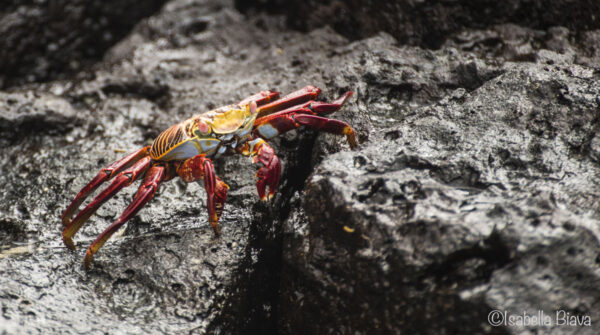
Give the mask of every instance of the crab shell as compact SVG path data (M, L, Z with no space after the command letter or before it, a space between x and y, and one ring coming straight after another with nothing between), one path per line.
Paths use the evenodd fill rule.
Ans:
M160 161L184 160L200 154L216 158L227 152L233 152L235 148L249 140L257 114L256 103L251 103L243 107L236 105L225 106L193 117L169 128L157 136L150 149L150 156L153 161Z

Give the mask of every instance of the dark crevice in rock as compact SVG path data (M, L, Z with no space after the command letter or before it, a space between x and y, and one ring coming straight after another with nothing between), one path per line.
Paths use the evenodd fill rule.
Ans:
M15 143L25 138L30 138L41 134L58 135L65 134L76 127L81 126L84 122L83 118L78 114L66 100L52 95L42 94L38 94L38 99L32 102L30 97L25 94L0 94L0 133L3 141L7 141L10 144Z
M459 164L461 163L455 165L438 167L432 170L432 177L445 184L457 187L467 187L482 190L490 186L491 185L480 181L481 173L467 164Z
M501 235L497 231L493 231L487 238L467 249L460 249L446 256L443 262L433 264L426 269L425 273L430 273L440 282L450 285L454 283L467 283L473 286L477 284L488 282L494 270L502 268L513 260L511 256L510 249L502 239ZM461 274L459 268L473 260L483 260L483 263L470 269L475 272L476 278L466 278L464 274Z
M287 2L284 0L257 0L253 1L239 0L235 0L234 3L235 7L239 12L244 13L252 13L252 11L264 11L270 14L281 14L285 12L285 7Z
M20 220L9 218L0 218L0 248L8 247L14 242L22 242L26 240L27 236L25 224Z
M592 159L596 158L593 152L592 146L592 142L596 137L600 136L600 117L596 117L585 126L590 131L583 131L581 126L577 126L572 130L571 135L567 142L569 146L569 150L571 154L577 157L588 157L592 154Z
M50 119L48 115L38 114L32 114L27 113L16 119L10 120L11 122L1 123L2 119L0 115L0 134L7 140L9 140L9 144L13 144L18 142L24 137L41 134L57 135L64 134L76 127L82 125L83 121L78 119L73 120L56 115L50 115Z
M153 102L162 107L166 108L169 102L169 87L165 85L140 82L122 82L120 83L111 83L102 87L102 92L107 95L118 95L137 98L146 99Z
M229 331L236 331L241 329L250 334L279 334L280 285L282 272L283 239L282 224L290 214L295 193L300 191L304 188L306 181L313 170L312 162L305 158L312 156L317 134L307 131L298 141L290 144L293 148L287 152L280 148L279 157L285 161L285 167L281 179L281 184L277 191L272 203L255 202L251 209L254 215L249 235L250 240L246 252L245 260L236 277L236 282L233 286L245 287L246 296L232 295L229 300L224 303L226 307L219 320L213 323L212 331L224 330Z
M417 170L432 170L436 168L433 164L422 158L415 155L408 155L400 152L397 157L393 162L390 167L391 170L398 170L406 168L409 168Z
M482 86L487 82L496 78L505 72L501 69L493 69L491 70L478 68L478 65L474 62L460 64L454 71L456 76L456 80L458 84L456 88L461 87L471 92Z
M0 11L0 33L3 37L0 41L0 89L35 82L44 82L56 79L66 79L78 73L83 76L88 76L84 71L100 60L108 49L129 33L136 23L158 11L167 0L135 1L85 1L81 0L69 1L29 1L9 0Z
M442 166L437 166L418 156L401 153L399 155L388 167L392 170L399 170L407 168L418 170L429 170L433 178L444 184L461 187L467 187L482 190L492 185L481 181L481 172L465 163L460 163Z

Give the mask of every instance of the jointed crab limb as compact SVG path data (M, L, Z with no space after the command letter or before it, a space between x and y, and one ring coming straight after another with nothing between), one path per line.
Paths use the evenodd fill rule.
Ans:
M222 213L229 186L218 177L216 175L212 161L202 154L186 160L177 168L177 173L181 179L187 182L198 181L203 179L205 189L207 193L207 208L209 216L209 220L216 234L219 234L218 225L218 221Z
M262 201L272 198L279 183L281 174L281 165L279 159L272 148L261 138L256 138L246 143L247 144L242 148L241 153L252 157L252 162L256 163L260 162L264 165L257 171L256 175L257 179L256 184L258 195ZM267 197L266 190L267 185L269 189L268 195Z
M311 101L304 106L308 107L312 111L318 114L324 115L332 113L340 109L347 99L353 95L353 91L348 91L340 97L332 102L329 103L320 101Z
M135 162L148 155L148 152L151 146L147 146L134 152L119 160L100 170L100 171L96 177L84 187L83 187L62 215L62 221L65 226L69 225L72 217L75 212L88 195L96 189L99 185L108 180L128 167L135 163Z
M203 163L204 173L204 186L207 193L207 206L209 221L212 226L214 230L215 234L219 234L217 222L218 220L215 207L215 196L216 178L213 164L209 159L205 159Z
M314 86L309 85L299 90L294 92L293 92L277 100L265 105L261 106L258 111L259 117L263 117L270 114L284 109L293 106L297 105L310 100L316 99L320 93L320 89Z
M144 157L133 165L132 167L120 173L109 186L90 202L67 226L63 231L63 241L68 248L75 249L75 247L72 238L91 215L105 202L116 194L121 189L129 185L146 171L150 166L150 157Z
M347 92L335 101L329 103L318 101L310 101L258 118L255 122L255 132L263 138L270 139L290 130L294 129L302 125L318 130L340 135L346 135L349 144L351 148L355 148L357 144L354 131L350 125L343 121L317 116L317 114L328 114L340 109L343 104L352 94L352 92Z
M120 217L104 231L99 236L90 246L87 250L84 260L84 265L86 269L90 266L93 256L111 236L115 232L127 221L137 213L147 202L153 198L160 184L165 178L165 168L161 166L154 166L147 171L143 182L130 205L126 208Z
M216 186L215 191L214 204L216 216L218 221L223 211L227 196L227 192L230 187L217 176L216 175ZM218 228L214 231L218 234ZM216 225L212 227L215 229Z
M354 131L350 125L343 121L312 115L302 114L294 117L295 121L300 125L307 126L316 130L322 131L334 134L345 134L350 147L352 149L356 148L357 144Z
M259 106L263 105L273 100L278 98L280 93L275 91L262 91L258 93L245 98L238 103L239 106L244 106L253 101Z

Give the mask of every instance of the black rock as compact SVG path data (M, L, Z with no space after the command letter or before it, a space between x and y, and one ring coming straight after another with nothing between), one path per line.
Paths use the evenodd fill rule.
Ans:
M113 27L121 33L108 44L97 42L86 24L53 21L41 1L22 6L42 9L27 14L11 3L0 17L36 15L40 22L55 22L57 30L34 30L29 41L44 44L67 29L82 42L62 56L31 52L33 43L5 54L4 87L13 86L0 96L0 333L272 333L434 333L598 333L600 206L598 202L600 80L597 18L593 18L595 1L511 2L503 7L497 4L393 2L376 9L377 2L304 2L258 1L174 0L133 28ZM76 236L77 252L70 251L62 244L60 215L75 195L100 169L127 153L150 143L163 129L186 118L266 89L290 92L309 84L323 88L322 100L329 101L350 90L356 94L334 117L349 122L357 133L359 148L351 151L344 137L300 129L271 141L283 163L282 181L276 197L265 205L256 196L253 167L245 156L216 159L217 174L231 186L221 223L221 236L215 237L207 220L204 187L175 180L163 184L158 195L99 251L89 272L80 267L85 248L124 210L137 186L133 184L101 208ZM487 318L494 309L515 316L545 314L552 318L552 325L491 325ZM101 13L115 12L113 20L129 16L135 22L157 9L159 1L136 13L125 13L123 7L103 4ZM65 60L82 59L79 46L98 46L80 74L64 70ZM593 321L590 326L559 325L556 312ZM16 35L30 28L1 20ZM327 10L344 14L324 21ZM85 11L81 15L92 21L99 16ZM31 62L49 64L41 72ZM288 23L311 31L292 31Z

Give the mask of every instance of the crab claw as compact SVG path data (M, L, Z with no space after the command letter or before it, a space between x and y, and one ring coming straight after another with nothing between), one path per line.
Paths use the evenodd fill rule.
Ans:
M229 186L217 176L212 161L203 154L198 155L186 160L177 167L177 173L181 179L187 182L198 181L203 180L205 189L207 193L207 202L206 206L208 211L208 216L209 222L212 226L216 235L219 235L218 222L223 210L227 196Z
M281 175L281 165L279 159L272 148L262 139L258 138L250 142L253 163L262 163L263 165L257 172L255 176L257 177L256 185L259 196L261 200L266 201L272 199L279 183ZM268 186L268 195L266 189Z

